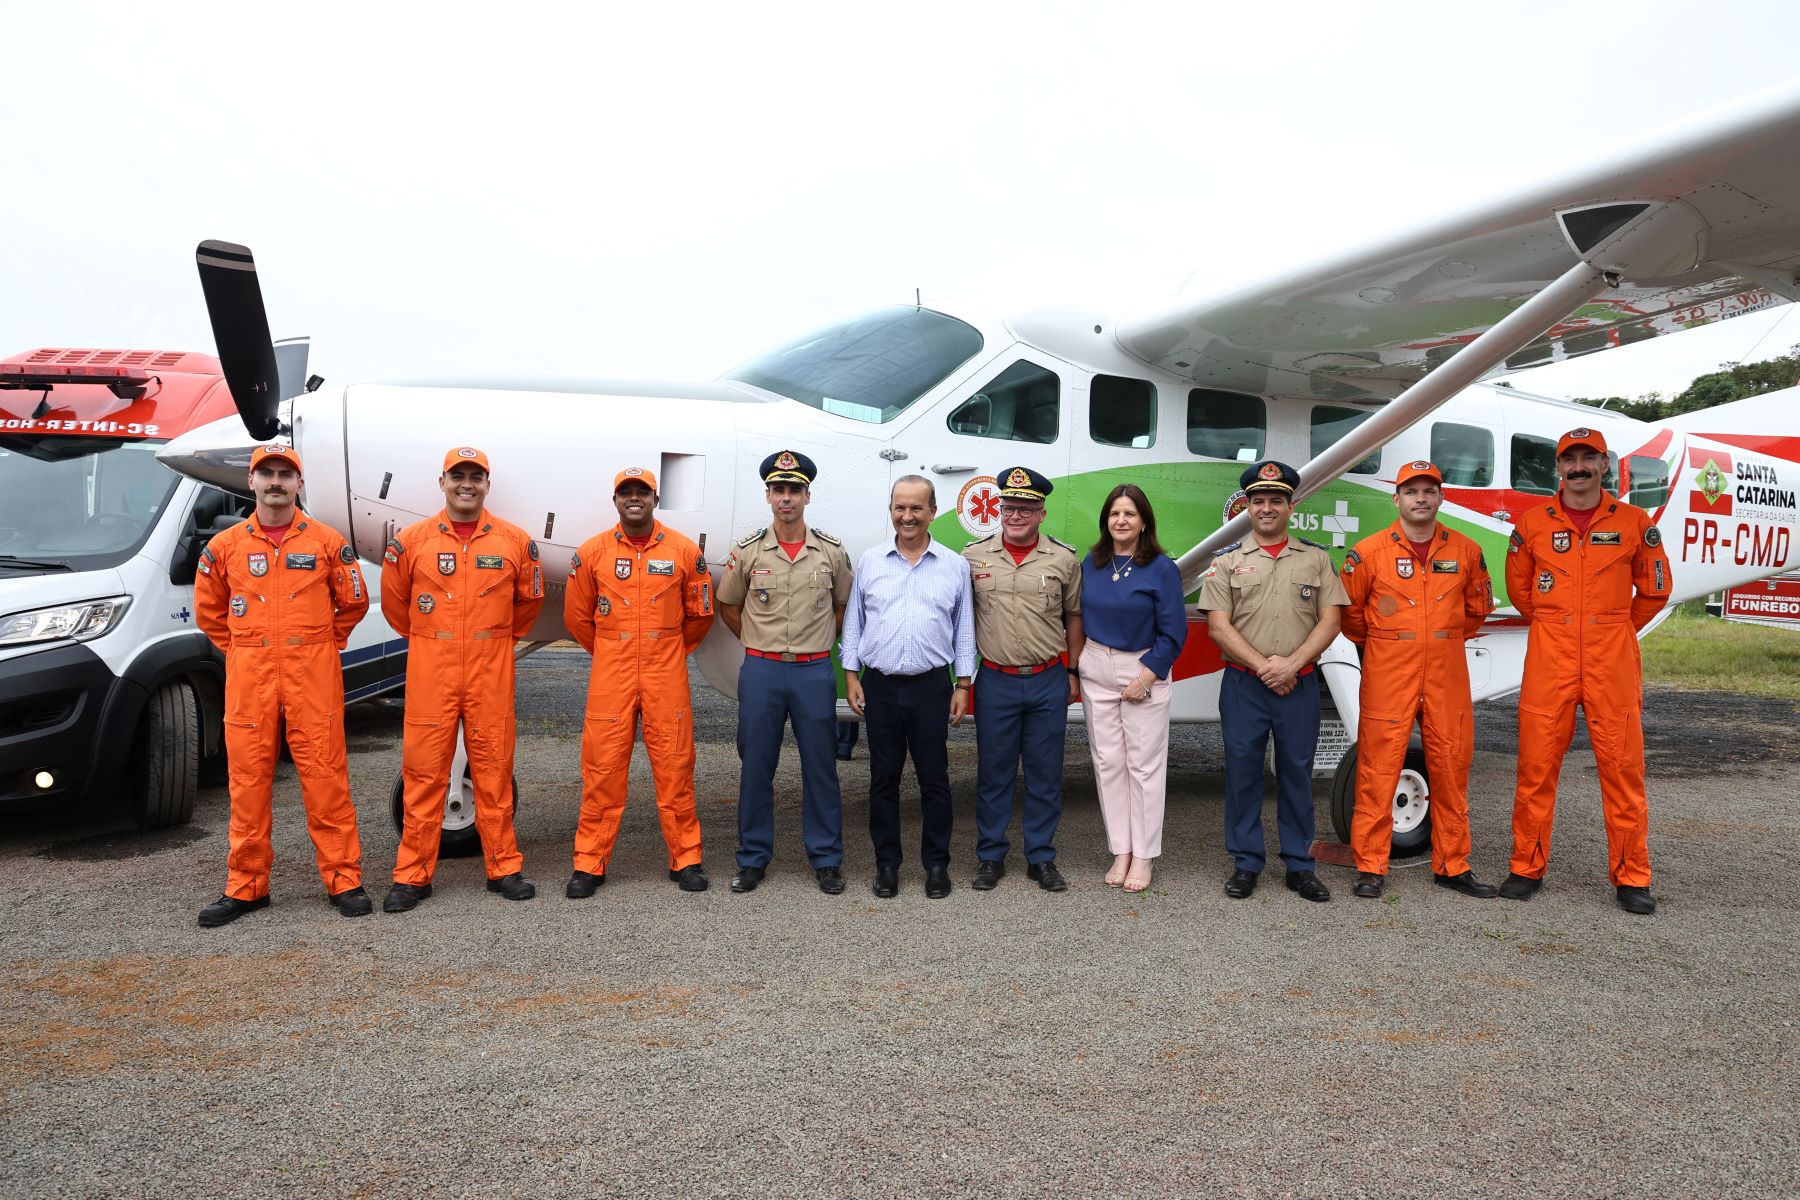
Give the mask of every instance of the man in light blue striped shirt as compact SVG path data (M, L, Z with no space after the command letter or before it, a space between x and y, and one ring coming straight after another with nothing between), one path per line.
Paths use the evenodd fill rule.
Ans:
M931 538L928 527L937 513L934 484L919 475L907 475L893 483L889 510L896 537L865 552L857 564L840 640L848 703L866 721L870 754L870 831L878 867L873 892L882 899L896 896L902 855L899 831L899 784L909 751L920 788L923 828L921 852L928 898L943 898L951 889L948 871L952 815L947 756L947 730L966 715L976 656L971 578L967 560Z

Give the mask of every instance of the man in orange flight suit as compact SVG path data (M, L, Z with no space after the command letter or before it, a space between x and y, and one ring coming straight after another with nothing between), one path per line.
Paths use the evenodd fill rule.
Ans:
M459 724L463 732L489 889L515 901L532 898L536 888L525 876L513 826L514 694L514 642L530 632L544 601L539 549L523 530L484 511L491 482L487 455L466 445L447 452L439 480L446 507L436 515L407 527L387 545L382 577L382 611L396 632L409 639L403 751L404 827L384 912L406 912L431 893Z
M1556 463L1562 490L1547 503L1533 506L1514 523L1506 570L1508 596L1531 625L1519 705L1519 746L1510 873L1499 895L1525 901L1540 887L1547 867L1558 776L1572 734L1576 704L1584 710L1598 769L1608 843L1609 874L1622 909L1641 916L1655 912L1648 855L1640 650L1636 636L1667 603L1672 583L1669 563L1649 514L1605 492L1602 482L1608 463L1605 440L1597 431L1578 427L1559 439Z
M661 524L653 515L657 500L655 474L642 467L629 467L616 475L613 499L621 520L614 528L584 542L572 558L564 606L564 622L571 636L593 655L581 756L583 795L575 838L574 869L564 893L571 899L585 899L604 883L626 800L635 724L641 712L671 876L685 892L707 890L693 779L696 757L686 656L701 642L714 621L711 580L699 548L682 534Z
M1350 602L1343 615L1342 633L1362 648L1357 788L1351 840L1359 875L1352 891L1362 898L1382 895L1392 843L1393 800L1415 721L1420 721L1431 784L1432 867L1436 884L1480 899L1494 896L1495 888L1476 879L1469 865L1470 841L1466 791L1473 754L1473 714L1464 640L1475 635L1494 606L1491 581L1480 548L1464 534L1443 528L1436 520L1442 502L1441 473L1431 461L1415 460L1402 467L1396 478L1397 522L1361 541L1347 553L1341 576Z
M339 652L370 605L354 552L340 534L298 510L297 500L303 481L299 457L289 446L277 442L254 451L248 478L257 505L251 517L212 538L198 562L194 604L198 626L226 656L224 736L229 766L230 811L227 885L223 894L199 913L198 924L216 928L267 904L272 861L272 791L282 719L300 783L318 870L331 903L345 916L367 915L372 906L362 886L359 836L349 784L342 712L344 690Z

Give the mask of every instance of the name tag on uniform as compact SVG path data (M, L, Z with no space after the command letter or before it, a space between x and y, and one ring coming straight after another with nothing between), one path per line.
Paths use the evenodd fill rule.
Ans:
M475 560L476 569L504 569L504 557L500 555L476 555Z
M991 577L991 572L974 572L971 578L977 580Z
M1589 536L1589 545L1621 545L1621 533L1617 531L1596 531Z
M672 576L674 567L673 560L653 560L648 560L647 570L650 575L659 575Z
M766 568L752 568L749 574L756 575L765 575L773 573L772 569Z
M1432 560L1431 565L1432 573L1454 574L1459 572L1459 560Z
M285 565L288 570L316 570L316 555L310 554L288 553L285 558Z
M1257 569L1254 565L1240 565L1232 568L1231 574L1235 575L1256 573Z

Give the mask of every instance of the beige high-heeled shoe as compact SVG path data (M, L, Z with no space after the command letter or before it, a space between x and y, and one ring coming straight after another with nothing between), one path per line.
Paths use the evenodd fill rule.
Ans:
M1153 874L1152 859L1133 859L1130 870L1123 883L1123 889L1127 892L1136 893L1145 891L1149 887Z
M1115 855L1113 863L1106 875L1104 881L1108 887L1118 888L1123 884L1132 865L1132 857L1128 854Z

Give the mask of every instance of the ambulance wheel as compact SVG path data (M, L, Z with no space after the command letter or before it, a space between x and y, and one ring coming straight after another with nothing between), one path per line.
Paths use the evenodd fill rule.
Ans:
M173 680L158 687L149 697L137 727L129 770L129 797L135 819L144 829L185 825L194 812L200 762L199 713L193 686L184 680Z
M1396 789L1393 805L1393 833L1390 852L1393 857L1409 857L1428 847L1430 840L1430 788L1424 753L1420 747L1410 747ZM1353 744L1341 759L1333 777L1331 792L1331 812L1334 828L1340 841L1350 844L1354 811L1359 746Z
M446 803L439 853L440 858L470 857L481 853L481 844L474 817L474 797L472 781L465 768L459 797ZM405 825L403 776L396 775L391 792L391 814L396 832L403 833ZM516 818L518 791L517 778L512 779L512 809Z

